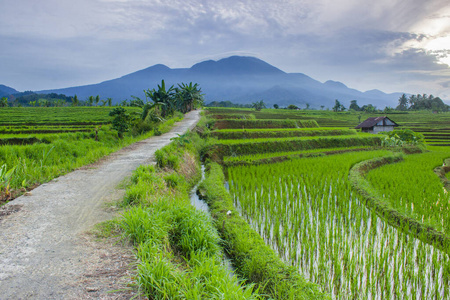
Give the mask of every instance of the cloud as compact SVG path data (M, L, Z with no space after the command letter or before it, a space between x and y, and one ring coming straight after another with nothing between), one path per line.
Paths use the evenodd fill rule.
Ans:
M1 3L0 39L5 47L0 47L0 83L9 84L17 89L38 89L64 87L107 80L158 63L163 63L171 67L187 67L204 59L225 57L231 54L254 55L288 72L303 72L322 81L333 79L343 81L350 86L361 89L372 88L398 90L414 87L436 89L435 95L447 87L438 83L448 82L448 66L441 63L449 53L441 41L431 49L430 42L448 36L450 28L448 17L447 1L437 0L380 0L362 4L357 0L261 0L257 1L241 0L175 0L171 1L153 0L79 0L75 1L53 0L6 0Z

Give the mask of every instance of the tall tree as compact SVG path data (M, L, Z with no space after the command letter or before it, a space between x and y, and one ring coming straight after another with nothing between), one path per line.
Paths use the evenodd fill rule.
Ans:
M0 100L0 107L7 107L8 105L8 98L4 97L3 96Z
M253 108L257 111L259 111L264 108L266 108L265 104L263 100L262 100L252 103L252 108Z
M112 129L116 130L118 132L118 136L121 140L123 137L123 133L129 130L129 123L131 119L130 115L129 115L123 107L117 107L110 111L109 116L115 117L112 121Z
M75 94L72 100L72 106L78 106L79 102L77 95Z
M405 94L401 94L403 95L399 98L397 108L396 106L396 110L402 111L406 111L408 108L408 99Z
M179 110L183 113L189 112L199 105L203 104L203 94L201 94L201 90L198 84L190 82L191 83L187 84L182 83L177 85L179 86L175 90L175 94L177 110Z
M175 90L173 85L167 89L166 88L164 80L162 80L161 85L157 85L158 89L154 89L150 90L151 89L144 91L145 95L149 98L155 103L159 103L161 108L161 116L164 117L171 115L174 111L176 107L176 103L174 98L174 94Z
M333 111L337 112L342 111L344 111L346 108L337 100L339 99L335 99L335 105L333 107Z
M351 100L350 103L349 109L351 109L355 111L360 111L361 109L357 103L357 100Z

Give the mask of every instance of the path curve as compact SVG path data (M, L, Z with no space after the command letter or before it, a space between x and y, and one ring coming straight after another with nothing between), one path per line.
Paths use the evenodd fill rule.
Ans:
M116 186L135 169L140 165L151 163L156 150L170 143L170 139L194 127L198 120L200 111L192 111L168 133L146 139L114 153L97 163L57 178L34 189L30 196L22 196L1 208L14 211L16 207L18 211L0 219L0 299L75 299L83 287L74 283L92 262L92 250L81 241L81 236L99 222L112 218L116 214L105 209L105 201L114 197Z

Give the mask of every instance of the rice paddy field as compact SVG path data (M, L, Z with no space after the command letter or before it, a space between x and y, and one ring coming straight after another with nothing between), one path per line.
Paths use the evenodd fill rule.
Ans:
M225 120L233 118L238 119L247 118L245 119L254 118L260 120L315 120L320 127L324 127L353 128L366 119L370 117L383 116L387 116L398 124L404 129L407 128L424 134L426 143L432 145L443 145L450 146L450 120L449 113L433 113L430 111L414 111L379 114L359 112L337 112L318 110L304 110L296 111L281 109L266 109L258 111L247 109L216 108L211 110L216 118L225 124Z
M394 227L388 215L381 215L367 205L364 196L356 191L349 179L350 169L359 163L401 152L398 148L384 148L380 146L380 136L362 134L351 129L359 123L357 113L337 113L326 111L297 111L277 110L211 109L207 113L221 125L211 131L211 158L222 163L227 180L226 185L238 211L284 261L296 267L307 280L317 284L334 299L450 299L450 247L437 247L432 239L418 238L408 231L408 222ZM433 169L442 165L450 156L450 113L415 112L388 116L403 127L422 132L426 139L427 151L410 154L397 154L403 157L399 162L380 165L370 170L364 175L371 192L380 204L387 207L406 220L411 219L447 238L450 236L450 195ZM310 120L314 127L257 129L236 125L239 120L285 120L279 124L287 124L287 120ZM374 115L361 115L361 122ZM234 123L230 128L225 127L229 119Z
M0 204L11 197L11 192L28 189L38 184L45 182L74 169L93 162L106 155L146 136L133 136L129 134L123 139L118 139L117 132L111 129L110 107L8 107L0 109ZM139 112L139 108L127 108L127 113ZM148 135L154 133L149 131Z

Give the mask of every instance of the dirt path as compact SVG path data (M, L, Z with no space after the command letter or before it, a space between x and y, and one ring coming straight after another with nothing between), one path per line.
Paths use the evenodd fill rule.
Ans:
M73 172L44 184L33 190L31 196L22 196L1 208L13 212L0 218L0 299L79 299L88 298L109 299L128 298L125 292L116 295L107 292L118 288L117 284L126 266L131 260L130 252L119 246L96 242L85 233L97 223L111 218L117 213L105 207L105 202L120 197L121 193L117 192L116 186L139 165L151 163L155 151L169 143L171 138L183 133L195 125L199 117L199 111L193 111L186 115L183 121L179 123L168 133L158 137L153 137L116 152L97 164Z

